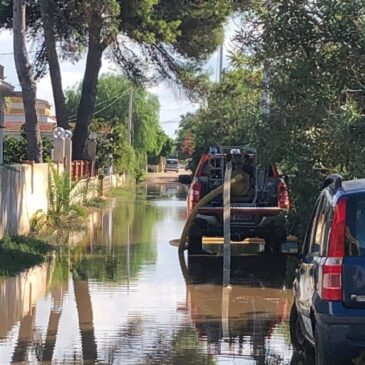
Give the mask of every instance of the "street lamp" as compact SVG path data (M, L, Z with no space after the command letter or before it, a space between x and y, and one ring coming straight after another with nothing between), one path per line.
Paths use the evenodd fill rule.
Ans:
M65 135L65 130L61 127L56 127L53 132L53 137L56 139L63 138Z

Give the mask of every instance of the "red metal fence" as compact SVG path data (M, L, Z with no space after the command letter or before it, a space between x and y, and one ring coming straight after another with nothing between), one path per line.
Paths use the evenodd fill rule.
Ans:
M96 173L95 164L93 161L79 160L74 160L72 163L71 175L72 181L77 181L83 178L87 178L96 176Z

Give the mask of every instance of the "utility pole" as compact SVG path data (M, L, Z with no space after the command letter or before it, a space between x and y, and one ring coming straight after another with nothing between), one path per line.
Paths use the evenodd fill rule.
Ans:
M133 117L133 90L131 87L130 91L129 102L128 121L128 139L129 145L132 145L132 123Z
M224 52L224 44L222 43L220 47L219 54L219 82L221 82L223 77L223 72Z
M263 88L264 88L262 100L263 114L267 117L270 113L270 84L269 67L269 63L266 59L264 62L263 77Z

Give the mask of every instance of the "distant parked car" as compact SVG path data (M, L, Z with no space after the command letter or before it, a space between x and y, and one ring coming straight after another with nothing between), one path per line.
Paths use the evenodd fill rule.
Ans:
M169 171L175 171L177 174L179 171L179 163L177 159L172 159L170 158L166 160L166 165L165 163L164 171L165 173Z
M294 299L290 317L290 332L294 348L300 352L313 346L315 349L315 365L335 365L351 363L350 359L355 358L365 350L365 179L342 182L340 175L333 175L326 179L325 186L316 203L303 246L303 251L301 261L297 270L293 287Z

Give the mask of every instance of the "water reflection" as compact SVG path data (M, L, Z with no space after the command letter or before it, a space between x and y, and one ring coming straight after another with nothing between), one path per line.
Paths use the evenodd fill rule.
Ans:
M298 352L294 351L292 357L290 365L315 365L314 352L313 350L309 350L305 352Z
M262 274L251 275L258 262L235 262L237 282L229 291L216 284L209 273L215 271L217 262L195 264L189 261L185 277L190 278L186 283L180 269L176 249L168 244L170 239L178 236L183 227L185 218L185 189L177 184L162 186L143 186L142 195L113 201L109 207L89 216L89 232L71 236L71 246L50 264L45 264L18 276L0 282L0 364L40 363L69 364L290 364L292 353L288 335L288 314L291 303L291 293L285 286L287 263L283 257L275 265L261 260Z
M177 199L184 200L187 195L188 186L176 183L169 183L165 184L144 184L143 187L145 191L146 197L148 200L159 199Z
M285 258L280 259L273 265L268 262L273 260L263 256L249 256L245 257L236 257L233 263L233 268L239 269L240 275L233 276L232 281L242 284L226 288L215 283L222 281L222 275L211 275L222 266L222 259L215 257L201 258L189 257L189 269L183 268L188 271L188 282L200 284L187 284L187 307L191 315L200 338L206 342L209 354L214 354L223 362L232 359L239 359L254 360L254 364L285 364L289 363L291 352L289 333L289 314L292 302L292 292L285 287ZM202 271L209 272L209 275L198 276ZM253 276L254 270L251 265L256 265L256 272ZM204 284L204 280L209 282Z

